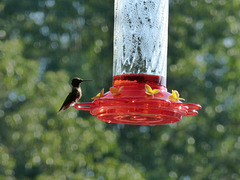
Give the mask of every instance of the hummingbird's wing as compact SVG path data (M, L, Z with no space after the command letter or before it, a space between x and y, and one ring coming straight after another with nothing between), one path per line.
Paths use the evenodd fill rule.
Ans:
M58 112L62 111L60 110L65 110L75 103L76 103L77 100L79 100L80 95L78 91L74 89L71 93L69 93L60 109L59 110Z

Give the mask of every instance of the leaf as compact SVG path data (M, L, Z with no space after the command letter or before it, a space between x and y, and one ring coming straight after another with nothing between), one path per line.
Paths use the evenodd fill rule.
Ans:
M122 89L124 87L122 86L118 89L115 87L110 87L110 92L114 95L118 95Z
M94 99L98 99L105 96L104 93L104 88L103 88L100 93L99 93L94 97L90 99L96 100Z
M145 84L145 91L146 89L145 93L148 95L153 95L159 92L161 91L158 89L151 90L153 89L149 86L150 85Z
M185 99L178 97L180 96L177 90L172 90L172 95L171 95L167 98L172 101L176 101L181 100L185 101Z

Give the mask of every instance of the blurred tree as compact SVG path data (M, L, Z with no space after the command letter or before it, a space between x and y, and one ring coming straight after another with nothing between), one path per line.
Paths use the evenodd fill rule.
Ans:
M4 36L0 37L2 39L21 38L24 44L24 49L23 53L24 57L34 59L39 61L45 65L45 70L56 71L60 69L67 70L70 77L79 76L84 79L94 79L94 82L86 84L89 93L84 96L88 99L97 93L94 88L108 87L111 83L112 77L112 46L113 8L113 3L109 0L101 0L97 2L93 0L88 1L62 0L64 1L46 0L40 0L28 1L23 3L15 0L1 2L0 17L0 22ZM84 92L86 90L83 86Z
M143 179L141 171L128 163L124 163L118 160L121 153L117 145L117 134L112 130L105 130L105 124L94 118L90 118L87 120L77 117L77 111L72 109L58 115L57 111L62 100L55 97L64 97L70 89L66 82L69 81L65 71L58 71L56 72L48 71L43 75L41 69L37 61L29 60L22 57L22 52L23 46L19 40L12 40L10 41L0 42L0 51L1 55L0 68L0 77L3 81L0 82L1 92L0 102L1 106L0 114L1 118L0 125L0 174L0 178L21 179L100 179L114 179L118 177L122 179Z
M196 102L202 105L203 109L199 111L199 115L195 117L186 117L180 122L176 124L168 126L126 126L120 130L119 142L125 155L127 161L132 162L135 164L141 163L146 169L146 179L235 179L239 179L239 159L238 155L239 149L239 129L238 125L240 121L238 110L240 106L239 99L240 82L237 77L240 77L239 69L240 63L236 60L240 58L239 42L240 34L239 22L235 21L239 18L240 1L209 0L203 1L186 0L188 1L171 0L170 5L169 40L168 65L168 89L178 89L181 95L189 102Z

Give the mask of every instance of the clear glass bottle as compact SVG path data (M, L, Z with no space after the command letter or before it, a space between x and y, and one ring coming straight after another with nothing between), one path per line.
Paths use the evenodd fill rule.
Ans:
M168 0L115 0L114 25L114 47L113 70L114 79L121 79L121 76L127 77L129 74L132 78L136 74L138 78L142 75L146 79L150 76L158 78L161 85L166 86L167 66L167 52L168 30L168 24L169 4Z

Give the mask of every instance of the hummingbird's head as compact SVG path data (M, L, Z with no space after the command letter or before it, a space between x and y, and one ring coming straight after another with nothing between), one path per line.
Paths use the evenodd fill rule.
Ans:
M84 80L80 78L76 77L74 78L73 78L71 83L73 87L79 87L82 82L87 81L92 81L90 80Z

